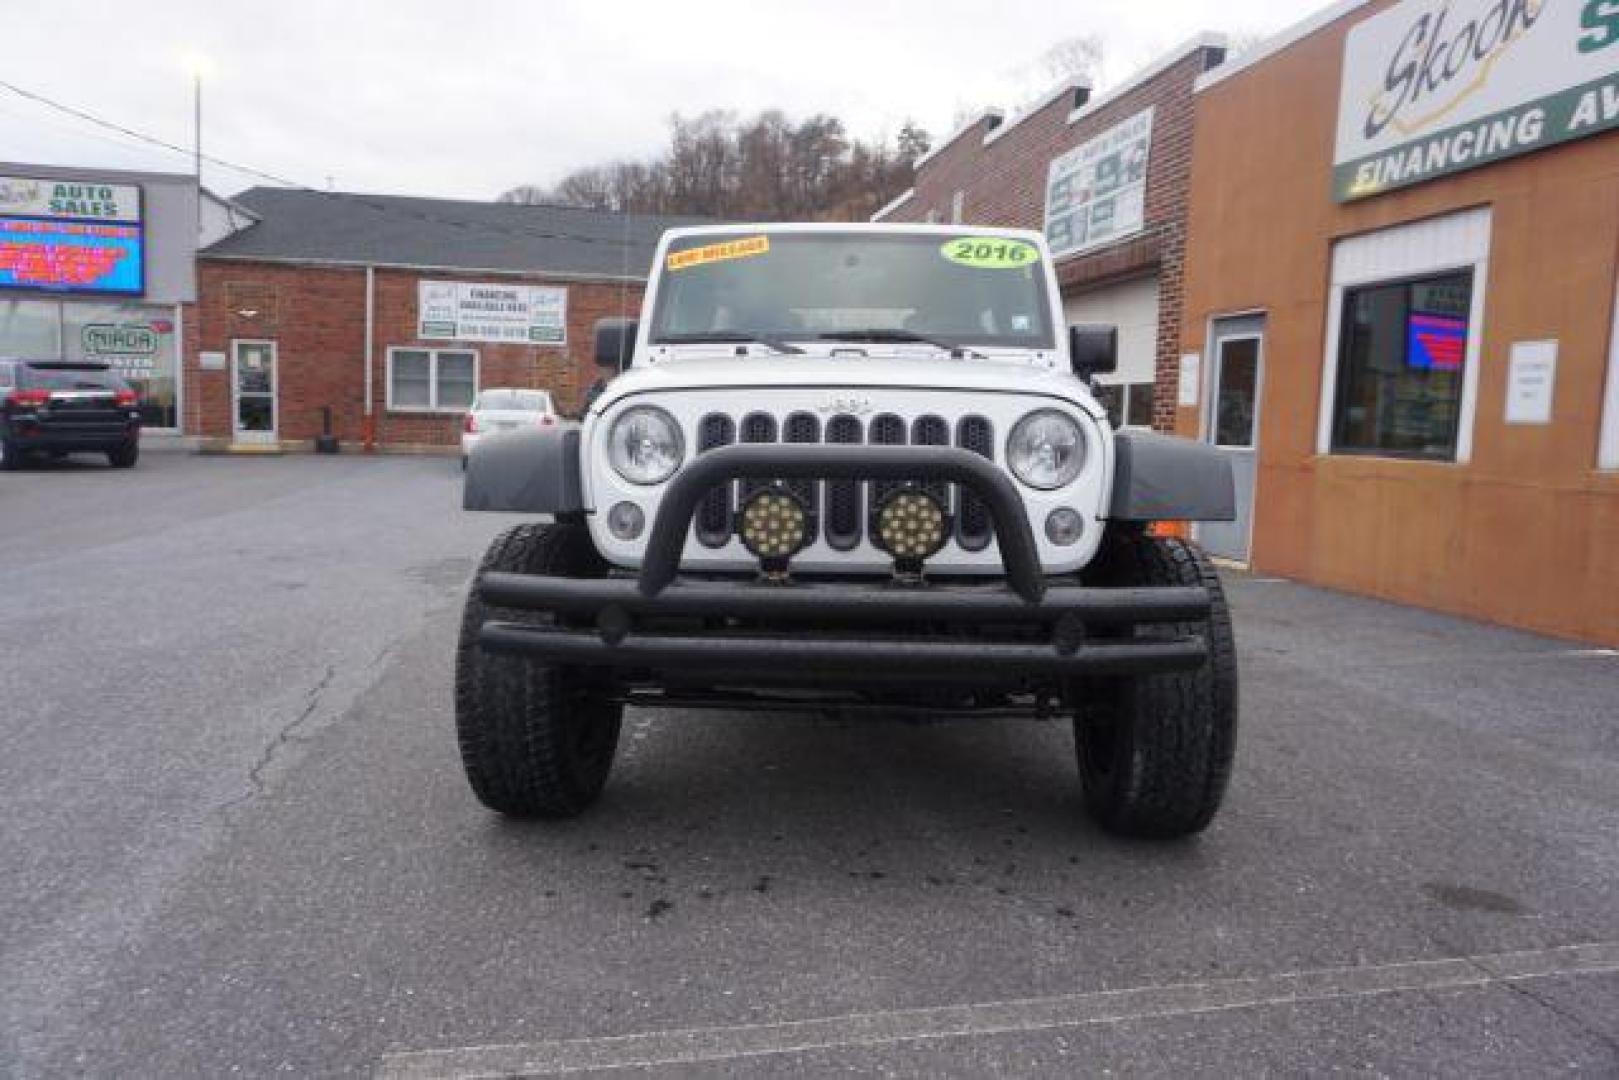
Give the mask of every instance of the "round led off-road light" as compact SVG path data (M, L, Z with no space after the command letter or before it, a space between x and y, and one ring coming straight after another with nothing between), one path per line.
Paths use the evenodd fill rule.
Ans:
M767 489L750 496L744 503L739 516L738 530L742 543L750 553L770 564L782 564L805 545L808 535L807 512L797 498L787 491Z
M926 491L901 489L888 496L878 507L876 533L877 545L900 561L918 563L938 552L945 544L947 537L945 510L938 500Z

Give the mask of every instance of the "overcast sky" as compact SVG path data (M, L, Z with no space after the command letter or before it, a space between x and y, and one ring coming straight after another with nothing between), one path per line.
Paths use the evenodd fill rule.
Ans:
M179 145L192 144L190 55L205 57L203 151L316 187L484 200L522 182L549 183L580 164L652 154L664 143L669 114L780 107L796 118L820 111L838 116L860 137L890 135L909 117L940 137L964 109L1024 101L1043 87L1039 56L1064 37L1100 32L1106 44L1104 88L1205 29L1250 38L1283 28L1321 6L1316 0L828 0L771 3L766 0L526 0L273 0L148 0L138 5L81 0L64 6L0 0L6 30L0 79ZM145 147L54 112L0 87L0 160L190 171L190 157ZM210 166L205 182L226 194L256 183L253 178Z

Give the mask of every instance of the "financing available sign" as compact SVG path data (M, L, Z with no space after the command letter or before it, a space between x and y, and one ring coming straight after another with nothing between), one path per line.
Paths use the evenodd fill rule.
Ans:
M1101 247L1139 232L1143 229L1146 179L1154 112L1151 106L1051 161L1046 189L1045 230L1049 246L1056 257Z
M1619 127L1619 0L1407 0L1355 26L1346 38L1334 161L1334 195L1340 201L1359 199Z
M566 288L514 284L420 281L418 297L418 334L420 338L515 344L566 345Z

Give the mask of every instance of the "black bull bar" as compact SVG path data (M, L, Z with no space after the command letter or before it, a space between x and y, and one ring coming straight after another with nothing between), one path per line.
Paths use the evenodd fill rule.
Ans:
M687 464L663 493L638 578L585 579L497 572L482 575L478 595L490 607L552 614L547 624L497 618L483 623L479 639L484 649L573 665L712 673L732 681L794 682L806 679L922 676L958 681L1030 676L1122 675L1193 669L1206 662L1206 643L1198 635L1128 636L1134 624L1199 622L1209 615L1210 595L1201 587L1107 588L1045 583L1032 530L1017 490L1005 472L977 454L959 448L741 444L706 452ZM913 480L951 482L981 498L992 517L1006 584L926 585L679 580L679 563L697 506L714 486L735 479ZM959 630L1000 626L1018 630L1009 637L963 636Z

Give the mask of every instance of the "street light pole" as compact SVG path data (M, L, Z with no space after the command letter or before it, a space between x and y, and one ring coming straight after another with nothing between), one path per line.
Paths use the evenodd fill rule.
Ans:
M196 197L196 225L199 238L202 228L202 74L200 64L193 68L194 108L194 170L197 190Z

